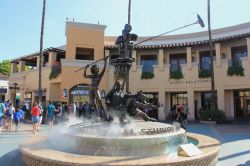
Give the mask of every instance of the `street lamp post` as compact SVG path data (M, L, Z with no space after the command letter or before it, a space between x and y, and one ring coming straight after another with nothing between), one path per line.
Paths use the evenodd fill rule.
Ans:
M217 108L217 107L215 103L216 98L215 93L215 83L214 76L213 61L213 45L211 31L210 16L210 0L208 0L207 3L208 20L208 30L209 40L210 56L210 66L211 70L210 68L211 76L211 87L212 99L211 108Z
M42 80L41 82L42 73L41 68L42 70L42 64L43 48L43 42L44 26L45 14L46 0L43 0L43 9L42 18L41 29L40 44L39 62L39 73L38 88L38 101L41 102L42 100L42 88L41 84Z
M13 106L16 107L16 89L18 84L17 83L13 83L14 87L14 93Z

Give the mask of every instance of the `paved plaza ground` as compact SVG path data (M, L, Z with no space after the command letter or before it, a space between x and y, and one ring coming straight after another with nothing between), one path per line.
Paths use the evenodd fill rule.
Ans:
M217 139L221 142L222 146L219 157L219 161L217 166L250 166L250 125L246 123L238 124L233 124L222 125L214 124L190 123L187 131L190 132L207 135ZM16 132L12 131L8 132L4 131L0 134L0 166L5 166L22 165L20 162L20 154L18 150L17 150L20 144L27 141L31 139L35 139L40 136L47 135L50 131L46 125L42 126L40 132L35 135L31 133L32 127L30 124L24 124L20 130Z

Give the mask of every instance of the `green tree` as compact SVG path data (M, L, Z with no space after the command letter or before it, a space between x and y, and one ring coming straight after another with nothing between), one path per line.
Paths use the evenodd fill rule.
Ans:
M0 73L4 74L8 76L10 75L11 64L9 60L2 60L4 61L0 62Z

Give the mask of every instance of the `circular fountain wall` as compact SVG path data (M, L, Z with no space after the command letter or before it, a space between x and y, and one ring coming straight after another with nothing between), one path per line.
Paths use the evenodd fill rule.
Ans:
M185 130L181 129L179 125L171 125L157 122L153 122L135 121L136 122L125 124L116 123L112 123L78 124L71 128L71 132L62 132L60 138L64 138L61 140L55 140L53 138L51 144L58 145L53 147L57 150L64 151L70 153L86 155L103 156L153 156L176 152L177 152L179 144L185 143L186 141Z
M181 129L178 124L171 125L155 122L147 122L137 121L129 124L111 123L84 123L75 125L65 130L63 130L53 138L43 138L35 142L26 144L21 146L20 149L22 153L24 164L28 166L33 166L51 165L56 166L63 165L67 166L72 165L176 165L215 165L218 159L218 156L220 145L218 141L209 137L197 134L185 133L185 130ZM177 152L180 144L185 143L187 136L204 153L200 155L191 157L178 156Z

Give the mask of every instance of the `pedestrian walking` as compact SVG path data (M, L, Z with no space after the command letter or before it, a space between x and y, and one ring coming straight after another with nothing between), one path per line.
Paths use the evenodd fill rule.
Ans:
M34 106L31 111L32 117L33 129L33 133L34 135L37 131L38 124L39 122L39 118L40 110L38 106L38 103L36 102L35 101Z
M21 117L20 118L19 128L23 127L22 126L22 123L24 119L25 115L24 110L23 112L22 107L20 107L19 112Z
M184 109L183 105L181 105L177 104L176 108L177 112L177 116L176 121L178 121L180 124L182 128L186 130L186 125L185 120Z
M37 129L38 131L40 127L43 119L43 114L44 110L42 105L40 102L38 106L39 108L39 120Z
M15 131L17 131L19 127L20 121L20 120L22 117L22 113L20 111L21 109L19 105L13 115L13 117L15 125Z
M183 109L184 117L184 121L186 124L187 126L188 115L190 115L189 108L187 102L185 103L187 104L183 104Z
M62 113L62 105L60 104L58 104L55 110L55 122L58 123L61 121Z
M4 123L3 122L4 120L5 106L2 100L0 98L0 135L3 127L4 127Z
M9 103L9 106L6 110L5 114L7 118L6 121L7 119L7 123L8 125L6 126L6 130L11 130L12 128L13 119L13 115L15 111L15 108L14 108L12 103Z
M55 118L55 107L52 101L50 101L47 107L46 118L48 121L50 129L53 125L53 122Z

